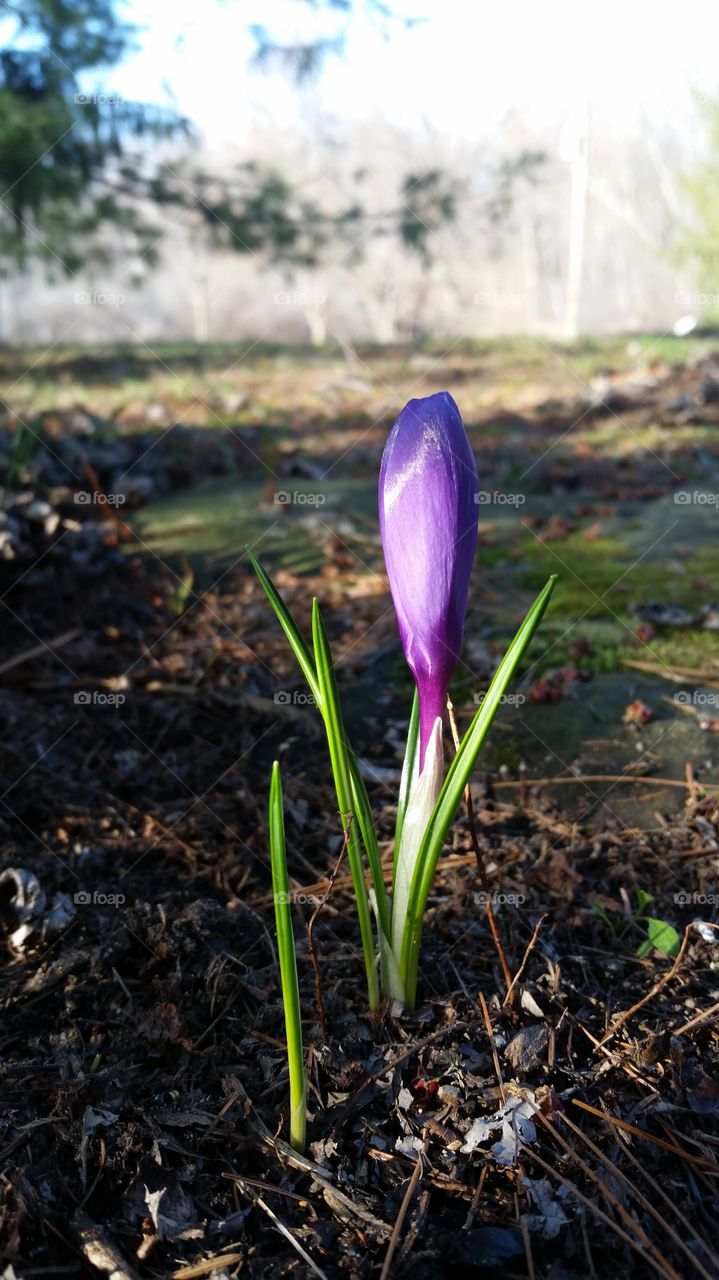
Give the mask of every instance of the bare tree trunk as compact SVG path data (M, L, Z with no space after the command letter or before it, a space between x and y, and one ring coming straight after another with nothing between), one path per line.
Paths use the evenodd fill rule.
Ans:
M585 103L577 114L574 153L567 156L571 165L570 181L571 187L566 299L565 304L564 331L566 338L576 338L580 330L581 297L584 260L587 194L589 182L589 103Z
M191 237L191 296L193 339L199 345L206 345L210 339L210 301L209 272L210 266L208 252L199 242L199 237L195 235Z
M308 327L311 346L318 348L324 346L327 341L328 331L326 307L324 303L303 307L303 314Z
M388 345L397 342L397 317L398 289L395 288L379 297L374 294L366 298L367 311L369 316L373 341L379 344Z

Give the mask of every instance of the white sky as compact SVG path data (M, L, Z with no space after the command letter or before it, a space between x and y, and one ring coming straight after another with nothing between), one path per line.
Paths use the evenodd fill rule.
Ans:
M716 0L605 0L492 0L394 0L395 11L427 19L408 31L397 23L387 41L365 15L353 20L345 59L331 59L316 85L303 91L300 102L338 117L382 117L402 126L430 128L463 138L482 134L514 106L538 120L568 114L585 99L621 132L636 128L637 105L648 111L656 123L671 119L685 132L698 130L689 89L719 94L719 5ZM337 16L316 14L296 0L127 0L123 12L140 27L140 49L93 87L150 102L172 102L215 143L237 142L254 119L289 125L298 118L298 92L280 76L252 72L248 65L254 45L247 26L261 22L285 36L337 29Z

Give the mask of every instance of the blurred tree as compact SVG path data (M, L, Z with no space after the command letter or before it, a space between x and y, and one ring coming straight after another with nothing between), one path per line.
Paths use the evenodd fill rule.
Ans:
M9 29L0 52L0 270L25 265L31 259L41 259L51 272L59 265L70 274L107 265L119 251L153 261L153 245L162 233L150 220L157 205L170 204L197 211L212 239L227 242L240 251L269 251L274 259L295 267L316 264L330 240L356 232L365 212L358 204L330 214L299 194L280 172L253 164L238 165L234 174L220 183L180 162L165 167L147 145L190 133L188 122L164 110L126 101L113 94L84 94L79 89L79 79L94 70L110 70L132 47L135 29L119 17L115 0L10 0L2 5ZM377 219L378 230L392 220L403 239L421 251L436 222L453 214L453 198L437 173L403 181L397 210ZM341 52L345 35L288 46L278 43L267 29L256 27L257 61L262 66L278 60L289 73L300 77L317 68L330 50ZM388 22L392 11L378 0L295 0L302 8L325 8L347 19L360 7Z
M387 37L399 25L409 30L424 19L400 15L391 5L379 0L296 0L297 4L308 10L323 11L330 20L331 28L325 34L303 39L290 39L266 24L255 24L250 27L256 46L254 58L255 65L261 68L279 69L299 81L306 80L319 72L328 57L342 55L346 49L352 19L361 14Z
M275 260L287 268L321 266L325 252L344 248L358 254L361 236L397 235L406 246L426 256L428 241L439 226L454 219L460 184L434 168L422 174L397 175L397 193L392 207L372 212L357 198L340 208L331 210L302 194L302 184L294 184L275 169L250 161L237 166L233 174L220 180L195 169L182 184L202 193L194 204L216 243L258 253L272 249ZM358 185L368 176L366 172L356 177Z
M70 275L90 274L118 259L151 266L168 227L162 206L182 211L198 244L256 254L284 271L291 284L301 272L321 267L339 255L357 263L370 239L392 238L429 266L430 242L440 228L454 221L462 185L437 167L406 173L400 160L381 204L369 198L360 176L348 192L324 203L322 196L307 196L307 184L290 178L277 166L245 161L218 175L199 169L189 123L174 113L107 94L83 93L80 88L94 72L105 75L131 50L137 33L119 14L116 0L3 0L4 23L0 31L0 271L5 273L39 259L51 276L61 268ZM307 77L330 52L342 53L350 20L360 12L387 26L412 24L379 0L294 0L299 10L320 10L340 20L339 29L327 39L317 35L301 43L285 44L264 27L254 29L260 66L278 61L288 75ZM500 173L493 196L505 209L511 183ZM307 315L319 336L323 321L313 301Z
M85 95L78 90L81 74L115 65L131 45L134 29L118 18L113 0L22 0L18 3L3 3L5 40L0 52L0 260L5 271L37 257L72 274L82 265L106 263L118 247L118 232L126 248L134 245L147 254L157 233L136 204L145 186L129 156L132 140L162 140L187 130L185 121L162 110L120 100L112 95ZM112 238L101 234L112 227Z

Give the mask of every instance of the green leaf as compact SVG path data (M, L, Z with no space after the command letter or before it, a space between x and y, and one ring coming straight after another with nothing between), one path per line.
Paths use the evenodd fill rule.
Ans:
M245 548L254 571L260 582L279 622L292 648L317 704L321 708L321 696L314 665L310 651L295 622L273 583L260 564L249 547Z
M679 950L680 942L680 936L674 927L664 920L652 917L645 917L644 922L647 928L647 939L643 941L637 949L636 955L643 957L650 956L654 949L669 957L675 956Z
M393 891L400 842L410 791L419 738L419 705L418 694L415 688L412 704L405 754L401 777L397 809L394 844L393 877Z
M289 1074L290 1102L290 1139L292 1146L304 1153L306 1133L306 1075L304 1066L299 988L287 869L281 775L279 763L275 761L272 768L268 813L271 866L278 952L285 1021Z
M653 895L641 889L636 889L637 907L637 913L643 912L646 907L654 900Z
M318 602L315 598L313 602L312 623L315 664L337 797L343 822L345 815L354 812L353 797L357 795L357 784L353 793L352 774L330 648ZM348 838L348 859L354 888L368 988L370 1009L378 1009L380 1001L379 987L369 902L357 824L351 822Z
M349 765L352 802L349 808L341 803L338 796L338 803L343 812L351 811L356 816L371 872L379 925L388 934L390 925L389 905L371 809L365 784L360 774L352 751L345 736L345 747ZM323 718L328 735L328 745L330 729L314 659L295 622L271 579L248 547L247 553L254 570L290 643Z
M600 918L608 928L612 937L615 937L616 932L614 923L612 917L605 907L597 902L593 902L591 905L593 910Z
M346 743L350 773L352 809L357 819L370 870L375 897L375 907L380 927L385 933L389 933L390 923L389 903L385 886L382 862L367 792L356 761L348 745Z
M170 610L178 617L184 613L191 595L194 584L194 572L185 557L183 567L183 573L177 587L167 602Z
M409 1006L414 1006L423 916L435 871L448 830L460 803L476 759L505 692L543 616L556 581L556 575L552 575L537 598L515 636L494 677L484 700L467 731L449 769L422 842L413 879L405 925L403 931L400 971Z

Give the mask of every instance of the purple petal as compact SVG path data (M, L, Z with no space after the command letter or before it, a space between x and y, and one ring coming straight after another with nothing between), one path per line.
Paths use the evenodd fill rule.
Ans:
M451 674L461 649L469 581L476 546L478 514L476 465L457 406L449 393L444 392L409 401L399 416L384 448L379 481L380 528L388 577L404 652L418 689L420 710L420 769L436 717L442 716Z

